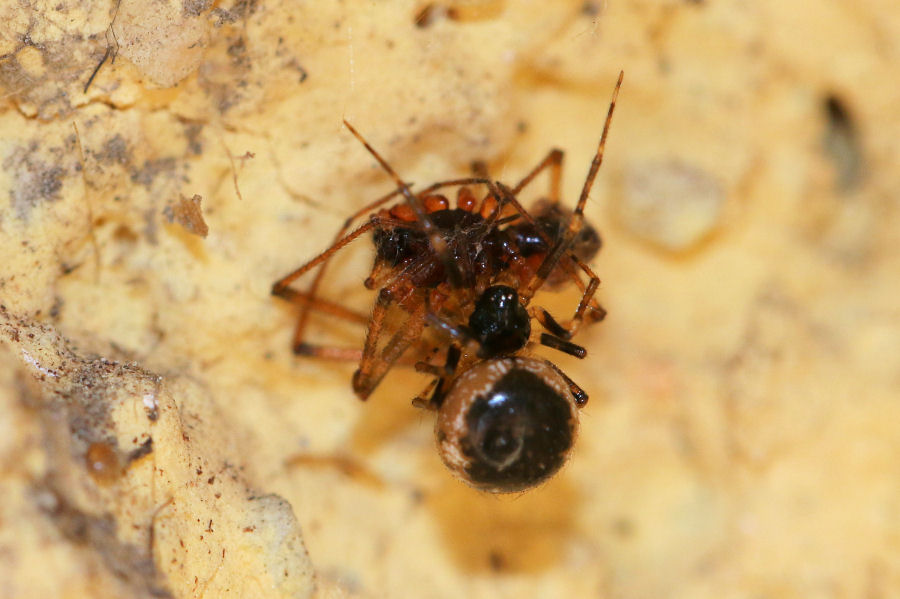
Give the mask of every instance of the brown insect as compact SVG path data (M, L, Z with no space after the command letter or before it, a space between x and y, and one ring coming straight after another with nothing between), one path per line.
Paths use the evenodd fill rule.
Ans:
M600 141L574 211L559 204L563 151L555 149L512 188L491 179L481 166L472 177L437 182L415 193L349 123L344 123L394 181L397 188L348 217L329 249L274 283L271 293L299 305L300 313L294 335L293 350L300 355L358 362L359 366L353 377L353 391L365 401L395 364L406 364L435 377L413 404L437 412L436 438L446 466L470 485L493 492L517 492L536 485L554 474L566 460L577 433L579 411L589 396L549 360L530 355L531 348L540 344L583 359L587 351L570 340L584 324L601 320L606 314L594 298L600 280L587 264L602 245L598 234L584 219L583 211L600 166L623 73L619 74ZM329 260L352 241L372 232L376 256L365 286L378 294L369 317L317 296ZM362 350L309 343L304 337L311 309L368 325ZM572 281L583 293L571 318L561 322L531 301L538 289L562 287ZM542 200L529 212L518 202L518 194L546 169L550 175L549 199ZM315 268L319 268L305 292L291 288L292 283ZM456 188L456 208L451 208L446 193ZM350 232L353 222L368 214L368 221ZM532 319L545 330L539 334L532 330ZM483 190L480 201L473 188Z

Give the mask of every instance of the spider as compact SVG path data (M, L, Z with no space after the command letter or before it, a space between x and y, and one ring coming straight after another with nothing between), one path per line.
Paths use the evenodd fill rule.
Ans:
M474 165L474 176L438 182L415 192L348 122L343 122L392 179L397 188L350 215L327 250L274 283L271 293L300 306L292 347L298 355L358 362L351 386L359 398L365 401L395 364L407 364L434 377L427 388L412 404L437 412L435 431L440 457L456 476L477 489L501 493L524 491L550 478L564 463L577 435L579 409L589 400L585 392L549 360L530 355L533 347L540 344L583 359L586 349L570 341L584 324L600 321L606 313L593 297L600 281L587 264L602 244L596 230L584 220L583 210L600 166L623 74L619 73L601 137L574 211L559 204L563 151L554 149L515 186L509 187L490 178L484 165ZM372 232L376 259L364 286L378 291L370 317L316 295L329 260L352 241ZM362 350L308 343L304 336L311 309L368 326ZM538 289L563 287L573 281L583 293L571 319L561 322L531 301ZM539 201L529 213L516 198L544 169L550 171L549 199ZM319 268L305 292L290 287L298 278ZM456 208L451 208L445 191L456 188ZM369 220L350 232L353 222L367 214ZM538 335L531 328L534 320L545 330ZM480 202L472 188L486 189Z

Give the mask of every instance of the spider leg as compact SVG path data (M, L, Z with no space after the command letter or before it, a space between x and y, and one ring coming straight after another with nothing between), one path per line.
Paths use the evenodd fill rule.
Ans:
M370 320L366 315L353 311L338 304L319 298L312 297L306 293L294 290L286 287L279 296L299 306L305 311L316 310L354 323L365 324ZM358 349L319 345L307 343L295 335L294 343L292 347L295 354L321 359L358 362L362 359L362 351Z
M588 401L589 397L585 391L579 386L558 367L550 361L545 362L558 373L565 381L569 387L570 391L573 396L578 407L583 407Z
M506 190L501 194L494 194L503 197L503 201L509 202L531 225L535 224L533 218L515 197L545 169L550 169L550 200L554 204L559 201L561 193L561 181L564 152L554 147L540 163L536 166L511 189L502 184L498 185ZM480 161L473 164L473 169L478 177L485 179L488 184L490 183L486 165ZM538 229L539 234L545 236L542 230Z
M430 394L434 391L440 379L436 378L429 382L429 383L423 391L413 398L412 405L417 408L431 410L433 409L431 401L428 398Z
M446 354L445 364L442 368L432 364L417 363L416 369L421 372L426 372L436 377L423 392L413 399L413 406L437 412L440 407L447 392L447 382L452 381L461 357L461 349L455 345L451 345ZM430 393L430 397L426 398Z
M571 277L580 291L585 294L587 287L574 270L573 262L577 265L591 277L595 277L594 273L587 266L575 253L571 252L568 254L569 260L561 260L560 264ZM591 297L589 303L590 311L585 313L588 323L598 322L604 318L606 314L606 310L600 306L596 299Z
M586 322L590 324L602 320L606 315L606 311L595 301L594 296L599 286L600 280L588 265L576 257L570 256L586 274L589 278L589 283L583 290L584 292L574 315L568 327L570 337L575 335L582 325ZM586 312L590 306L592 312ZM576 279L581 283L580 279Z
M570 355L577 358L582 359L587 355L586 349L582 346L571 342L563 338L545 333L540 334L540 344Z

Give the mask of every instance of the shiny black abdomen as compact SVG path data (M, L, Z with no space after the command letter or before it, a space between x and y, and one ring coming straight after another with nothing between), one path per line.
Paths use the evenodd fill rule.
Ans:
M465 472L477 486L498 489L504 492L513 492L533 486L556 472L563 463L574 441L574 428L570 422L573 417L569 402L537 375L521 368L510 371L472 404L466 416L467 435L461 441L462 450L470 462Z

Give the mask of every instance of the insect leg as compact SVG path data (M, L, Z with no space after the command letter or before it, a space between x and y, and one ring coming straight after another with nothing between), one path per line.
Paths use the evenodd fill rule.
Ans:
M561 179L564 154L561 149L553 148L544 159L515 186L511 190L512 194L516 195L524 188L538 175L545 169L550 169L550 201L555 204L559 201L561 194Z
M316 294L328 264L328 260L326 259L316 273L305 295L307 299L299 303L300 311L295 329L293 342L295 349L301 345L311 309L320 309L316 304ZM355 220L364 215L369 213L399 195L399 189L387 194L363 207L347 218L335 236L333 244L338 243Z
M368 332L359 368L353 376L353 389L360 399L365 400L374 390L392 366L410 346L414 342L420 337L424 328L424 304L417 307L382 349L378 352L377 344L383 325L386 312L392 301L385 289L379 294Z

